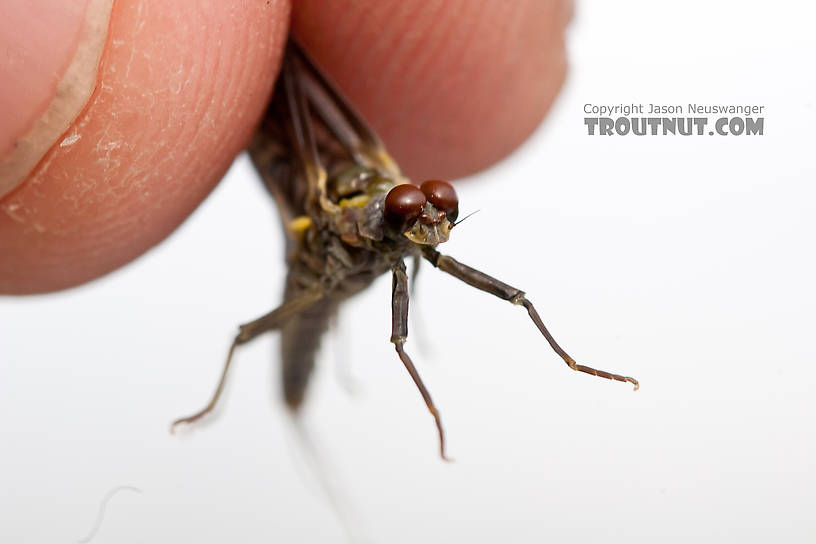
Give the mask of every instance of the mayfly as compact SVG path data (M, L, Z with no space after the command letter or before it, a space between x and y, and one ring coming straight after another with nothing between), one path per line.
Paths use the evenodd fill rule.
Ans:
M173 426L198 420L213 410L224 387L235 348L269 331L281 330L282 386L286 405L295 413L301 405L314 365L319 339L341 303L369 286L379 275L392 272L392 331L390 340L421 395L437 426L440 456L445 459L445 439L439 412L406 350L409 292L405 258L425 259L435 267L480 290L524 308L544 338L572 370L639 386L636 379L580 365L556 343L524 292L440 253L436 247L448 240L451 230L456 226L459 209L455 190L447 181L427 180L417 187L404 177L373 131L309 57L296 43L290 41L282 63L281 74L267 113L248 150L266 186L276 200L287 235L287 275L282 306L240 327L230 349L217 387L209 403L197 413L173 422Z

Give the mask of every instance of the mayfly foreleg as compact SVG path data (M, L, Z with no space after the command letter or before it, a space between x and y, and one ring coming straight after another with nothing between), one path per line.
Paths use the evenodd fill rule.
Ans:
M400 261L393 267L392 298L392 335L390 340L394 345L397 352L406 369L418 388L429 411L433 417L438 430L440 451L440 455L443 459L448 460L445 453L445 438L440 415L434 404L430 394L421 379L409 356L404 350L404 345L407 339L408 329L408 306L409 302L408 279L404 262Z
M189 416L177 419L171 425L171 432L173 432L176 426L183 423L192 423L202 418L214 409L223 391L230 367L234 351L237 346L248 342L260 334L278 329L283 325L293 316L301 312L322 298L323 294L319 289L315 289L289 301L261 317L239 327L239 331L232 343L217 386L208 404L201 410Z
M638 381L634 378L616 374L579 364L559 346L544 324L532 303L525 297L525 293L490 276L457 261L449 256L443 255L431 248L424 248L424 256L432 265L474 287L525 308L533 322L552 348L566 363L573 370L608 379L633 384L635 391L639 388Z

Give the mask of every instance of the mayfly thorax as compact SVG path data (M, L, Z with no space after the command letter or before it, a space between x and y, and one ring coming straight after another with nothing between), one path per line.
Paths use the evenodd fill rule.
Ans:
M298 45L289 42L280 77L267 113L249 148L250 157L277 203L287 234L287 274L283 303L271 312L240 327L230 349L218 386L208 405L191 416L177 420L173 425L194 422L213 410L222 391L235 348L266 332L278 330L282 333L281 354L283 394L288 407L295 412L301 406L313 367L319 340L340 303L369 286L377 276L392 272L392 341L398 355L419 390L437 425L441 457L445 458L445 442L439 413L406 350L409 290L404 258L425 259L437 268L478 289L525 308L540 333L571 369L600 377L639 385L635 379L578 364L556 343L525 293L437 251L437 246L447 240L458 216L458 199L452 186L445 181L429 180L416 187L404 177L374 133Z

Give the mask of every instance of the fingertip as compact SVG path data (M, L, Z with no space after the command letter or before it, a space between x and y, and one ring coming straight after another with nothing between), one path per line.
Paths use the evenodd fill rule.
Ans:
M293 11L293 32L374 126L404 170L414 178L455 178L486 168L512 151L536 128L548 110L562 84L566 71L564 30L571 8L571 1L542 2L535 0L509 3L498 0L477 3L444 1L396 0L323 3L315 0L300 0Z
M83 110L20 185L0 201L0 292L25 293L49 291L76 285L105 273L129 261L160 241L184 220L217 183L233 159L244 146L264 108L275 79L288 28L289 3L284 0L200 3L190 0L169 3L156 0L137 2L119 1L114 4L106 44L93 94Z
M3 122L0 126L0 198L18 186L84 107L92 93L97 75L97 70L107 34L112 0L77 0L48 6L19 0L8 0L0 25L0 47L5 53L5 61L0 64L0 106Z

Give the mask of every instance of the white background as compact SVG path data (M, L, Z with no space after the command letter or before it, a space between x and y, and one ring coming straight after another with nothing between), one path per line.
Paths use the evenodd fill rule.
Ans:
M548 347L521 310L427 268L412 306L411 351L445 419L453 465L438 460L433 422L390 345L390 279L384 278L342 311L338 334L327 338L305 416L332 480L356 518L357 532L375 542L813 542L816 537L814 410L816 406L814 215L815 18L807 3L586 1L578 5L569 37L571 71L562 95L545 124L519 151L501 164L458 185L463 212L482 210L455 232L444 251L526 290L563 346L579 360L640 378L642 390L571 372ZM89 533L104 495L119 485L138 487L112 496L95 542L338 542L346 538L299 448L278 397L277 337L268 336L240 349L221 418L182 436L169 436L167 423L200 407L212 392L235 326L267 311L279 301L284 271L277 215L242 155L214 194L172 238L124 270L65 294L0 301L0 542L74 542ZM764 137L588 137L582 124L584 103L718 103L766 105ZM348 395L337 370L352 374L357 392Z

